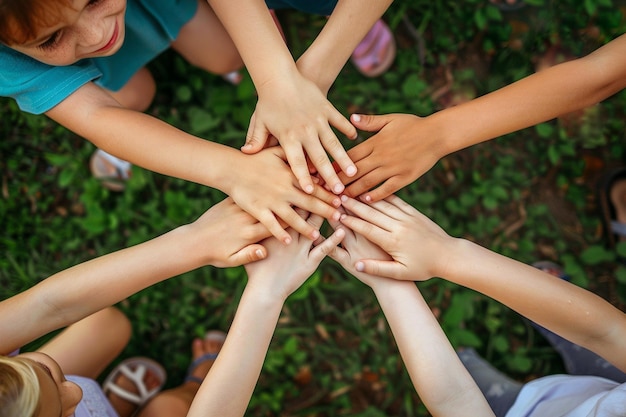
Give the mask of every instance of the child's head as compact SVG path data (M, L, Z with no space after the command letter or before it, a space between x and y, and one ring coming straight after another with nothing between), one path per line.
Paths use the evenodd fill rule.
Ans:
M35 417L66 417L73 414L78 403L82 397L82 392L78 386L66 380L58 364L50 357L41 353L29 353L11 357L0 356L0 417L12 417L16 416Z
M121 46L124 38L124 17L126 6L126 0L0 0L0 42L12 48L44 63L57 66L70 65L81 59L113 55Z

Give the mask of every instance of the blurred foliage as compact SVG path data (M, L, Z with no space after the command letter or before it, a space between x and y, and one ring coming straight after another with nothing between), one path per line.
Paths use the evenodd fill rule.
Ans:
M597 178L608 168L624 165L626 93L617 94L596 107L448 155L416 182L398 193L453 235L465 237L502 254L527 263L546 258L561 263L575 284L590 288L620 307L626 296L626 268L615 261L626 254L624 245L614 252L605 247L594 194ZM44 117L23 114L11 99L0 102L2 140L0 144L0 252L0 288L4 299L71 265L150 239L180 224L191 221L224 196L218 191L136 168L124 193L110 192L89 175L88 162L94 146ZM377 79L365 79L348 63L328 96L343 114L405 112L423 116L486 93L528 75L539 67L586 54L624 32L624 4L609 0L526 0L523 8L508 13L486 0L396 0L385 15L398 40L398 56L392 69ZM304 288L287 302L248 412L252 416L414 416L427 415L412 386L384 318L370 291L328 259ZM228 329L246 280L243 268L204 268L147 289L119 304L134 323L134 337L123 356L148 355L166 363L171 386L180 381L188 364L190 340L212 328ZM517 314L484 296L435 278L419 285L454 346L472 346L500 369L523 380L563 370L561 362L546 342ZM197 136L240 147L257 99L249 75L236 87L188 65L182 58L169 51L150 65L160 87L149 113ZM283 10L279 14L295 57L304 51L324 23L323 18Z

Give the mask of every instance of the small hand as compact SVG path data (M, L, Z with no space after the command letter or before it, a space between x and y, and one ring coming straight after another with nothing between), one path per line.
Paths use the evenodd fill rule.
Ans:
M365 284L371 287L383 283L380 281L387 281L387 279L368 274L356 269L356 264L364 259L372 259L384 261L391 261L392 259L389 255L378 246L370 241L362 235L353 231L340 222L332 221L330 223L334 230L340 230L345 228L345 235L341 247L337 246L330 254L329 256L336 261L349 272Z
M364 258L356 262L355 269L368 274L397 279L417 281L426 280L434 276L445 276L446 265L450 260L446 258L447 249L456 241L448 235L436 224L398 197L392 196L385 199L368 205L342 195L342 204L351 214L342 215L341 222L354 231L362 235L390 255L393 260L381 260Z
M260 242L267 248L269 256L262 261L245 265L249 280L249 285L257 285L265 293L276 294L284 300L303 283L315 270L324 257L330 253L341 241L346 233L343 229L336 230L329 238L322 240L316 245L310 240L303 237L293 229L287 229L293 241L289 246L284 246L273 237ZM324 219L317 215L309 215L299 210L305 220L315 229L319 229Z
M344 185L339 179L329 159L328 153L348 178L356 174L356 168L331 128L333 126L350 138L356 138L356 129L327 99L316 85L296 72L296 74L286 74L280 81L268 82L258 88L259 98L255 111L251 119L246 139L246 144L241 148L244 153L254 153L262 149L267 139L272 135L276 137L284 150L289 164L300 185L301 189L308 193L312 193L314 189L307 161L307 157L319 174L326 182L334 193L339 194L344 190Z
M352 115L351 119L355 126L361 130L378 132L367 140L348 151L348 155L357 165L357 175L350 177L340 173L339 177L347 186L345 194L356 197L360 196L365 202L376 201L387 197L415 180L433 166L443 154L439 151L438 135L426 130L423 120L416 116L405 114L392 114L379 116L357 115Z
M293 239L280 224L280 220L313 241L319 237L319 231L297 214L294 207L298 207L328 219L339 219L339 213L337 208L340 204L339 197L329 192L319 185L315 185L312 195L305 193L300 189L294 176L284 159L284 153L279 146L263 150L258 153L251 155L237 154L242 157L233 162L237 175L231 182L228 193L240 207L260 221L277 238L286 245Z
M188 227L192 228L199 235L197 248L206 252L206 263L218 267L230 267L237 266L265 258L267 251L262 245L257 243L261 240L267 238L270 234L267 229L253 217L237 206L231 198L227 198L213 206Z

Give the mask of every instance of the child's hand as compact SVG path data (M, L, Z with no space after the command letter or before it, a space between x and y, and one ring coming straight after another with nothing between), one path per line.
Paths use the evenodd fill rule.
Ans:
M342 196L342 205L354 215L342 214L341 222L354 231L362 235L377 245L394 259L392 261L364 258L356 262L355 270L373 275L403 280L426 280L434 276L445 276L446 263L451 260L446 258L447 248L456 241L448 235L436 224L398 197L392 196L384 200L367 205L354 199Z
M227 198L213 206L194 222L188 226L197 237L193 241L192 248L201 252L206 259L205 264L220 267L233 267L266 258L267 250L258 242L270 236L268 229L250 215L237 206L231 198Z
M445 153L441 150L439 137L435 133L427 131L421 117L405 114L391 114L378 116L358 115L352 115L351 120L357 128L367 131L379 131L374 136L349 150L348 155L356 164L358 170L356 176L349 177L340 172L339 178L347 185L345 193L353 197L362 196L366 202L383 199L416 180L420 176L431 168Z
M280 147L273 147L252 155L237 154L241 156L237 161L233 161L234 173L225 191L231 196L240 207L263 223L272 234L282 242L288 244L292 239L289 233L285 231L279 222L279 219L313 241L319 237L319 232L315 227L308 223L297 214L294 207L298 207L302 209L329 219L339 219L339 212L336 207L340 205L339 197L329 192L319 185L315 185L313 193L309 195L301 190L292 172L284 160L284 153Z
M339 194L344 190L344 186L338 177L326 153L327 151L347 177L356 175L356 168L331 128L331 124L351 139L356 138L356 129L327 99L317 86L295 71L295 74L280 74L281 80L276 82L269 81L258 88L259 99L254 113L251 119L245 144L241 150L246 153L254 153L262 149L268 137L272 135L276 137L284 150L289 164L300 185L301 189L310 194L314 192L314 186L310 173L307 158L334 193Z
M355 267L356 263L364 259L374 259L384 261L391 261L392 259L389 255L378 246L370 241L362 235L353 231L340 222L332 221L330 223L334 230L338 230L345 229L345 235L341 247L337 247L328 255L333 259L338 262L341 266L365 284L373 288L378 284L382 284L382 281L389 281L388 279L375 276L359 271Z
M304 282L315 270L324 257L330 253L341 241L346 233L343 229L339 229L326 239L320 239L316 246L308 239L303 237L292 229L287 229L293 241L290 245L284 246L274 238L265 239L262 243L268 251L268 257L262 261L245 265L249 281L248 285L255 285L257 290L272 297L276 295L284 300ZM319 229L324 219L317 215L307 215L302 217L310 223L313 228Z

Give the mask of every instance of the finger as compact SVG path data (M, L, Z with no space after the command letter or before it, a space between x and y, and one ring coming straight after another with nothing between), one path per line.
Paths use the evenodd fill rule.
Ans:
M356 197L368 192L385 180L383 173L383 170L377 167L361 177L349 185L346 189L345 193Z
M358 135L357 134L357 130L353 124L348 120L338 111L333 107L333 111L331 113L328 118L329 124L336 128L345 135L348 139L356 139Z
M362 199L367 202L374 202L379 201L385 199L403 187L395 177L384 182L380 186L373 190L365 193L361 195Z
M337 194L341 193L345 187L337 175L326 152L319 142L306 148L307 155L311 162L315 167L319 176L321 176L325 182L329 185L332 191Z
M314 227L303 218L298 215L294 209L290 208L283 213L276 213L282 219L296 232L312 240L316 240L320 235L318 228Z
M406 273L406 269L405 266L395 261L388 261L368 259L363 259L355 263L355 268L357 271L366 273L370 275L395 279L402 279Z
M391 120L390 115L374 115L352 114L350 120L354 126L358 129L371 132L380 130Z
M268 214L265 213L260 216L258 220L266 227L273 236L281 242L285 244L291 243L292 239L290 235L279 223L279 222L274 215L270 213ZM286 222L288 227L290 224ZM294 212L294 215L298 216Z
M340 217L340 213L337 208L330 205L315 196L311 196L301 193L300 192L292 202L293 205L308 211L308 212L319 215L325 218L330 219L338 220Z
M311 196L316 198L329 205L337 208L341 206L341 200L339 196L331 192L324 187L316 184L314 192ZM327 218L332 218L329 216L325 216L321 213L317 213Z
M301 188L305 193L310 194L314 192L314 185L310 175L304 152L299 142L297 145L288 144L283 146L288 163Z
M401 210L405 213L409 215L415 215L415 213L419 213L419 211L399 197L393 194L385 198L385 200L396 207Z
M320 140L324 148L332 157L344 173L349 177L353 177L357 172L357 168L352 160L351 160L346 151L341 143L330 129L328 129L323 136L320 136ZM335 172L334 167L332 172Z
M324 219L323 217L315 214L311 214L307 219L308 223L318 230L322 226Z
M380 207L380 202L371 204L366 204L346 196L342 196L342 203L343 207L351 212L355 215L369 223L386 230L391 230L391 225L393 225L393 220L395 220L385 213L380 211L385 209L387 207Z
M267 251L265 247L259 244L252 244L240 250L229 257L229 264L225 266L232 267L237 266L264 259L267 257Z
M331 236L326 239L319 245L313 248L309 254L309 258L314 262L319 264L323 258L330 254L337 245L341 242L345 235L345 230L341 229L337 229Z
M360 218L347 215L343 215L340 222L346 226L354 232L359 234L381 247L384 251L388 241L391 234L387 231Z
M241 147L241 151L245 153L250 154L256 153L263 149L264 146L270 133L263 124L253 123L251 119L251 124L249 127L248 132L246 136L246 143Z

